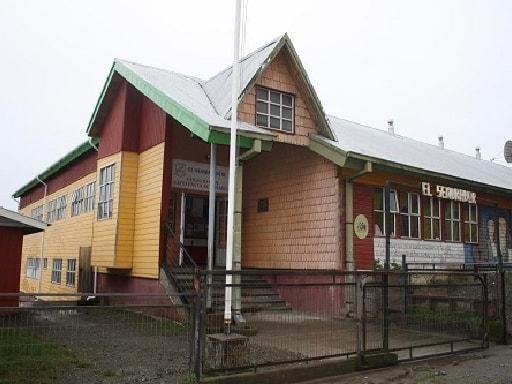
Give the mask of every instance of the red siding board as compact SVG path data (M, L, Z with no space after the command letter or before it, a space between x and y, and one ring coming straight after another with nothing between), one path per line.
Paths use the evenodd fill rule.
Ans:
M138 91L130 84L127 85L126 97L125 116L122 137L122 150L126 151L135 152L139 152L139 146L140 124L141 114L142 94Z
M360 184L354 184L353 193L353 210L354 216L351 221L360 214L364 215L368 220L370 228L368 235L365 239L360 239L353 234L354 238L354 256L355 266L357 270L374 270L374 243L373 239L374 235L373 227L373 188L369 186Z
M91 147L91 149L80 157L67 165L56 174L45 181L47 185L47 196L65 187L91 173L96 172L97 164L97 151ZM41 183L41 185L33 189L28 193L23 196L20 200L20 208L24 208L28 205L43 199L44 195L44 187Z
M2 268L0 268L0 292L9 293L19 293L20 284L21 259L23 236L23 229L11 227L0 227L0 258L2 262ZM18 306L18 297L0 297L0 307L14 306Z
M167 114L159 107L146 97L144 97L142 101L141 115L140 144L140 150L141 152L150 148L159 143L163 142L166 134L166 124Z
M102 128L100 133L99 158L104 158L120 151L122 147L122 141L123 129L125 118L126 99L127 89L127 84L125 80L120 88Z

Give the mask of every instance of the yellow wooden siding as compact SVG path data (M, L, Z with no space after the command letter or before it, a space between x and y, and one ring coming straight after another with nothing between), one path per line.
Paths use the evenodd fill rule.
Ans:
M160 215L162 200L164 143L161 143L140 154L139 156L135 211L135 229L133 239L134 246L132 275L140 277L158 278L160 234L161 229L160 220Z
M113 155L98 160L97 169L99 175L99 170L104 167L114 164L113 207L112 217L108 219L95 220L93 226L92 246L91 257L91 265L106 267L115 267L116 242L118 230L119 201L121 165L122 153L120 152ZM99 186L97 181L96 190L96 209L98 201Z
M138 162L139 154L132 152L123 152L119 173L120 173L119 202L118 223L117 240L116 238L117 250L114 265L119 268L132 268L134 229L134 208L136 203L137 185Z
M69 293L77 293L79 285L79 257L80 247L89 247L91 243L93 222L95 218L95 210L88 212L83 212L76 216L71 216L71 203L73 191L78 188L85 187L88 183L96 181L96 174L92 173L46 197L44 211L45 219L47 214L48 202L62 195L66 195L67 199L66 213L64 218L53 222L44 232L25 236L23 240L22 261L20 288L22 292ZM41 268L42 280L26 277L27 258L47 258L47 269ZM54 258L62 258L61 284L51 283L52 265ZM67 259L75 259L75 286L66 286ZM42 204L42 199L20 210L22 214L30 216L31 210ZM43 252L41 256L41 247L43 243Z

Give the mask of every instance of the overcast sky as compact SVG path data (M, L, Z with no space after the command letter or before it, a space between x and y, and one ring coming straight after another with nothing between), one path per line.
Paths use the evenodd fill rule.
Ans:
M476 146L481 146L482 158L504 164L503 145L512 135L512 1L504 0L332 0L305 1L297 0L247 0L244 53L248 53L278 36L288 33L327 113L377 128L386 129L388 119L394 119L395 133L436 145L438 135L444 135L445 148L474 156ZM0 206L16 210L18 204L10 197L17 190L87 139L86 128L114 59L121 58L206 79L233 63L234 0L171 1L167 0L89 0L85 1L55 0L0 0L0 46L2 50L0 108L2 143L0 154Z

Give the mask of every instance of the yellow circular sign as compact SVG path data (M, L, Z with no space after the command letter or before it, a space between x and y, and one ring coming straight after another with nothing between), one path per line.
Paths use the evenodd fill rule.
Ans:
M366 238L369 232L369 224L368 220L364 215L360 214L354 219L354 232L356 236L360 239L362 239Z

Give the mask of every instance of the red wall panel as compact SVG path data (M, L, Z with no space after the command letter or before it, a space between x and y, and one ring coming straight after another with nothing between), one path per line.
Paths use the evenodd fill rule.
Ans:
M91 145L91 149L80 157L67 165L55 175L45 181L47 185L47 195L55 192L91 173L96 172L97 164L97 152ZM30 204L43 199L44 195L44 187L42 183L25 195L20 198L20 208L23 208Z
M125 120L125 110L126 104L127 84L125 80L120 88L111 108L110 112L100 133L99 158L104 158L120 151L122 147L123 128Z
M21 259L23 236L23 231L21 228L7 227L0 227L0 259L2 263L2 267L0 269L0 292L9 293L19 293L20 279ZM5 306L18 306L18 297L0 297L0 307Z
M353 212L354 216L351 221L360 214L364 215L368 219L369 225L369 232L365 239L359 239L352 231L352 235L354 239L354 254L355 268L358 270L374 270L374 243L373 239L374 235L373 210L373 187L361 184L354 184L353 193Z
M155 145L164 141L166 126L166 122L167 114L159 107L146 97L144 97L142 101L140 139L139 138L140 146L140 152L148 149Z

